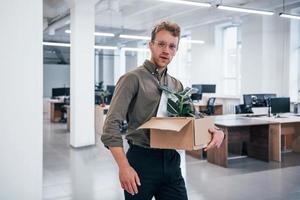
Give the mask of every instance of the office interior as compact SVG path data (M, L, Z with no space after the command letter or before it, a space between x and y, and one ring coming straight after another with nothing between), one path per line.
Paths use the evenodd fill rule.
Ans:
M215 123L225 131L226 139L219 150L205 153L201 150L193 151L186 151L182 168L186 182L189 199L300 199L300 136L300 30L300 0L184 0L180 1L164 0L101 0L95 1L69 0L30 0L25 2L18 0L5 0L0 3L0 18L5 27L1 32L0 87L2 93L0 102L1 114L0 132L2 137L0 141L0 184L0 199L106 199L111 200L124 199L118 179L118 168L109 152L99 140L105 118L116 83L123 74L134 69L151 56L147 47L152 26L161 20L169 20L177 22L183 30L177 54L168 67L168 72L182 82L184 87L198 88L198 93L192 95L195 108L206 115L215 119ZM233 8L243 8L238 12Z

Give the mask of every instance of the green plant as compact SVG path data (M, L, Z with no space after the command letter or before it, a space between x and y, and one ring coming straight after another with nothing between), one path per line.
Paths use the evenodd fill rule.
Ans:
M100 96L101 100L101 102L103 105L105 101L104 101L106 96L107 98L110 94L111 93L107 90L105 90L101 89L101 90L96 92L97 97L98 96Z
M168 115L171 117L198 117L198 113L196 113L192 102L191 95L191 94L196 93L197 93L198 89L186 87L183 91L179 92L176 92L171 90L165 86L160 86L160 89L166 92L167 92L168 96L167 107Z

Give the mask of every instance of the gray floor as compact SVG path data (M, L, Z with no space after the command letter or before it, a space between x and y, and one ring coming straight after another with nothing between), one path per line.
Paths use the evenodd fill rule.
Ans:
M292 153L284 153L282 163L274 162L269 163L248 158L230 160L230 168L225 168L219 167L197 159L187 156L187 183L188 195L190 200L225 200L223 199L233 200L237 199L250 200L300 200L300 154ZM94 146L78 149L74 149L69 146L69 134L66 130L66 124L53 124L49 123L49 119L45 116L44 123L44 168L43 199L48 200L52 199L65 200L69 199L88 200L119 200L123 199L123 192L119 186L118 177L118 170L109 151L105 149L101 143Z

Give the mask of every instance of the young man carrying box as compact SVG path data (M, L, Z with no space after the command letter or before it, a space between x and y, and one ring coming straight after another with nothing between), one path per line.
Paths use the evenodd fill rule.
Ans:
M156 149L150 148L150 138L148 129L136 129L147 121L156 116L158 107L160 102L161 92L158 86L163 85L174 91L179 91L183 90L182 83L167 73L167 66L171 61L177 52L180 36L180 27L175 23L164 21L155 26L152 31L149 46L151 53L151 59L145 61L143 65L130 72L127 73L120 78L116 86L113 98L111 102L104 126L104 133L101 138L102 142L109 148L119 167L119 177L121 186L124 190L126 200L138 199L139 200L151 200L153 196L157 200L163 199L166 200L187 200L187 194L184 180L181 173L180 164L180 157L176 150L168 149ZM220 146L224 137L224 133L217 128L213 128L208 131L212 134L212 140L206 148L206 150ZM126 138L130 146L128 151L125 156L123 145L122 136L120 133L120 126L125 119L128 123L128 131Z

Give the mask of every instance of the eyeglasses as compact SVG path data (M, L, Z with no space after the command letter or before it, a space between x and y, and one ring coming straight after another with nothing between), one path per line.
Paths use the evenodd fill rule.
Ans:
M177 49L177 45L172 43L168 44L167 42L163 41L158 41L154 40L153 43L157 43L158 47L162 49L166 48L167 47L173 52L175 52Z

